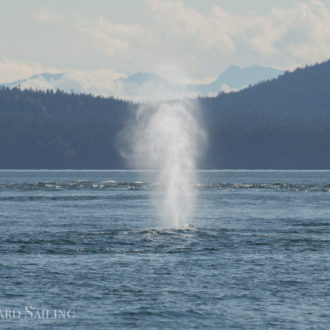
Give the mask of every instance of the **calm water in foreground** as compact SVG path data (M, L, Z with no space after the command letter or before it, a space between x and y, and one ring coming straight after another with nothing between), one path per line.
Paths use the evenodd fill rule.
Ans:
M198 204L194 219L189 220L190 226L174 229L158 222L154 205L159 197L149 198L153 191L153 173L128 171L0 171L0 329L108 329L115 328L232 329L236 328L253 329L277 328L282 329L330 329L330 171L217 171L199 172Z

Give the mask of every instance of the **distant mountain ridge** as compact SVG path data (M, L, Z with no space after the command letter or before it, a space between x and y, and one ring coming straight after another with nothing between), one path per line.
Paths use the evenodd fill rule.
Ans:
M126 99L141 100L147 99L151 97L158 98L168 98L182 96L200 96L215 95L221 92L225 92L241 89L257 83L278 77L283 71L267 67L258 66L254 66L243 68L236 66L231 66L226 70L214 81L208 84L192 84L184 85L174 84L154 73L139 72L131 75L114 80L111 87L105 87L99 88L100 84L93 83L93 81L88 81L88 85L85 81L81 81L75 76L71 76L70 73L47 73L37 74L27 78L4 84L7 87L15 87L39 89L43 90L50 89L55 90L59 89L65 92L74 92L106 96L113 96Z
M219 92L224 85L228 86L230 89L239 90L245 87L256 84L260 82L273 79L284 73L282 70L274 69L269 67L257 66L253 66L242 68L235 66L231 66L221 74L215 81L205 85L198 85L197 89L201 91L201 95L205 95L210 93L214 94Z
M38 79L44 79L44 80L49 82L58 80L62 78L65 74L66 73L40 73L42 74L37 74L33 75L28 78L26 78L9 83L5 84L6 87L17 87L17 86L25 84L32 80L32 81Z

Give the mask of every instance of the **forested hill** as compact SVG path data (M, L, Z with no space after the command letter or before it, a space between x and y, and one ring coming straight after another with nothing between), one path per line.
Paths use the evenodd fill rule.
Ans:
M209 145L200 166L204 168L272 168L295 169L330 169L330 61L287 73L276 79L253 86L237 93L221 94L214 98L200 98L201 118L209 136ZM125 168L125 163L118 151L118 132L125 128L139 105L111 98L94 97L89 95L66 94L62 92L47 92L0 88L0 168L96 168Z
M117 133L123 129L127 118L129 118L135 110L136 106L131 103L110 98L95 97L88 95L67 94L59 91L55 92L49 91L45 92L4 88L0 90L0 168L46 169L81 168L87 169L91 168L123 168L125 165L117 149Z
M293 72L287 72L276 79L258 84L237 93L222 94L215 98L200 99L206 125L210 136L209 154L204 167L215 164L215 168L273 168L296 169L330 169L330 61L315 65L298 69Z

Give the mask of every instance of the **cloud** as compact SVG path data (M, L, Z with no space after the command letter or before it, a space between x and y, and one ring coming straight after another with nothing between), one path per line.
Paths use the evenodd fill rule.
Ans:
M116 24L112 22L101 17L97 19L90 19L86 18L79 14L75 14L70 21L69 26L77 31L87 38L93 39L104 52L109 55L113 55L117 53L121 53L129 50L129 44L132 39L138 37L142 33L142 29L138 25L134 25Z
M91 70L71 70L67 68L62 68L48 67L36 62L32 63L28 63L17 60L4 58L0 60L0 84L5 84L20 80L27 79L27 81L19 84L21 88L29 88L45 90L50 89L54 90L59 89L69 92L73 90L77 92L91 93L97 95L110 96L114 86L114 81L124 76L123 74L117 73L107 69ZM65 73L62 77L55 80L48 80L40 76L35 77L32 79L28 79L32 76L41 74L44 73Z
M219 5L214 6L208 11L200 12L182 1L166 0L144 0L146 19L142 19L136 24L119 24L103 17L93 19L77 13L60 13L44 7L35 18L44 23L55 22L73 31L91 45L91 52L103 53L114 70L130 72L155 70L160 66L176 66L194 78L203 78L217 75L228 66L233 64L247 66L256 64L279 67L289 67L322 60L330 56L330 12L320 0L312 0L306 3L296 2L289 9L273 8L268 13L261 15L255 13L241 14L234 14L226 10Z
M330 14L327 8L320 1L314 0L307 4L298 4L294 9L286 11L280 10L273 10L273 18L279 20L283 30L282 37L278 42L277 47L278 51L282 51L291 62L295 61L299 63L311 63L329 58L330 50Z
M35 19L41 22L50 22L55 21L60 19L61 17L60 15L56 13L57 12L51 9L52 8L42 7L44 8L40 8L40 10L32 17Z
M205 51L215 51L219 53L230 54L235 50L235 46L231 39L226 32L227 27L222 20L217 18L213 13L210 16L201 14L197 10L190 8L180 1L174 2L175 1L146 0L146 6L153 18L154 33L161 39L168 42L174 46L174 50L179 50L183 45L193 49L201 49ZM216 8L219 12L220 7Z
M153 31L160 39L159 44L168 43L172 46L171 51L184 61L188 61L191 66L195 65L209 72L221 62L227 66L233 63L245 66L255 64L261 64L274 66L287 66L293 63L300 64L317 61L328 57L330 52L330 12L321 1L312 0L308 3L297 3L290 9L283 10L274 8L268 14L261 16L256 14L242 15L235 15L226 11L220 6L215 6L207 13L201 13L180 1L160 0L146 0L145 2L154 19ZM185 54L192 55L185 58Z
M33 17L40 22L47 23L53 22L75 31L87 39L95 41L98 45L99 49L109 55L113 55L128 50L129 42L143 32L139 25L133 25L113 23L110 21L102 17L102 16L96 19L91 19L80 14L79 12L65 13L60 14L49 8L43 8Z
M32 75L42 73L44 72L55 73L59 71L56 68L43 66L42 64L35 62L31 63L27 63L19 60L14 59L2 58L0 61L0 82L3 83L11 82L17 80L28 77Z

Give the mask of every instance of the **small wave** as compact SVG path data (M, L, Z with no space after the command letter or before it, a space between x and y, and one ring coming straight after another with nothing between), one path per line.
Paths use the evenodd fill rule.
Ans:
M252 231L239 228L233 229L194 227L194 230L182 228L172 229L148 229L138 228L132 229L126 228L96 231L92 230L81 230L69 229L58 232L46 231L2 233L0 237L0 253L38 254L70 255L83 254L129 254L144 253L148 255L153 254L190 254L212 253L226 249L240 249L271 248L275 247L286 249L292 249L296 252L298 248L305 252L317 250L327 253L330 241L329 234L322 229L316 232L313 228L309 228L301 230L274 230L266 231L260 230ZM254 258L256 254L252 253L249 258Z
M118 182L110 180L99 182L84 180L78 180L71 182L48 182L22 183L0 183L0 190L34 191L43 190L51 191L54 190L84 190L88 189L93 190L109 190L113 189L136 190L144 190L157 188L157 183L148 183L140 181L130 182ZM288 183L274 182L272 183L214 183L206 184L200 183L196 185L196 189L201 190L247 190L254 189L280 191L303 192L330 192L330 184L314 184Z
M113 180L107 180L109 181L104 181L101 183L106 184L116 184L117 182Z
M198 188L202 190L247 190L254 189L267 190L282 191L305 192L330 192L330 184L305 184L283 183L276 182L274 183L225 183L203 184L199 184Z
M82 195L76 194L78 195L34 195L16 196L18 195L10 196L0 196L0 202L4 201L17 202L41 201L61 201L65 202L70 201L81 201L104 200L142 200L148 198L145 196L137 196L135 195L129 196L121 194L111 195Z
M99 189L118 189L139 190L148 189L152 188L153 184L145 183L140 181L132 182L122 182L122 183L111 180L99 182L95 182L86 180L77 180L79 181L67 182L63 183L57 182L46 182L24 183L0 183L0 190L10 190L27 191L50 190L77 190L92 189L90 190Z
M27 254L74 254L127 253L137 253L152 252L157 253L161 252L166 253L178 253L184 250L189 250L193 237L190 231L186 229L147 229L143 230L139 229L114 229L116 230L94 231L81 231L71 230L58 232L44 231L40 231L29 233L12 233L8 235L2 235L0 245L0 252Z

